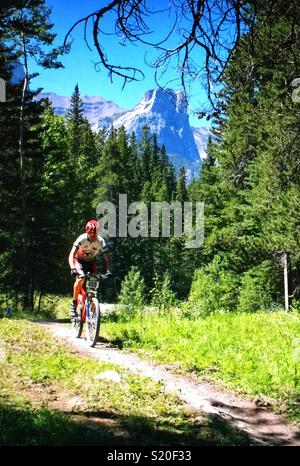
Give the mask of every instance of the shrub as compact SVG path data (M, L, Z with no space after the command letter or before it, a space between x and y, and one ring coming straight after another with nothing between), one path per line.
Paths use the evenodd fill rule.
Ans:
M204 317L218 310L232 311L236 309L239 287L239 283L238 276L231 271L225 269L220 256L216 256L210 264L197 270L196 270L187 303L183 306L183 312L187 317L194 318Z
M133 266L130 270L122 283L119 297L120 311L120 316L124 320L128 320L133 317L136 313L136 311L142 309L145 304L145 299L146 289L144 279L141 274L137 267Z
M254 312L260 310L277 310L282 308L282 297L283 293L282 288L282 272L279 267L270 260L266 260L244 273L242 277L238 308L242 311L249 312L249 311Z
M156 274L154 278L154 288L150 292L152 295L151 305L158 308L163 312L171 307L176 305L178 302L176 295L171 289L171 282L169 274L165 274L163 279Z

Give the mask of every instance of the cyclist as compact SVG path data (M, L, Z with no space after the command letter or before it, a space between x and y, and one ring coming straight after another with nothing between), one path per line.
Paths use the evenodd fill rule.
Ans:
M72 276L76 277L73 289L73 299L70 308L70 312L71 320L78 316L77 315L76 311L78 296L84 284L84 274L89 272L96 273L96 257L102 250L107 272L104 277L109 278L112 276L112 262L110 253L106 241L100 236L98 234L99 223L95 220L89 220L85 227L85 233L81 234L75 241L69 255L69 264Z

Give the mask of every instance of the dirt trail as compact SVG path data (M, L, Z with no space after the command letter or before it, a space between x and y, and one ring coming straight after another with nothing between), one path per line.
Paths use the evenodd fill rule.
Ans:
M84 338L78 339L71 338L70 324L65 324L54 322L38 322L45 328L83 354L104 362L111 362L124 368L162 383L167 393L175 393L191 408L196 411L201 411L209 415L218 416L237 428L245 432L254 440L262 445L275 445L300 446L300 427L286 424L281 416L274 414L263 407L259 407L254 401L249 401L235 395L216 389L212 384L200 381L196 377L173 374L168 366L155 365L151 362L143 360L131 353L126 353L113 346L98 342L95 348L88 347Z

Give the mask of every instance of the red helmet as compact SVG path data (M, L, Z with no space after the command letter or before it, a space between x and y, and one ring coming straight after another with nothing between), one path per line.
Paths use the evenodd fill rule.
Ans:
M91 236L96 236L97 232L98 225L98 221L94 220L89 220L91 221L88 221L85 227L86 234L87 233L93 235Z

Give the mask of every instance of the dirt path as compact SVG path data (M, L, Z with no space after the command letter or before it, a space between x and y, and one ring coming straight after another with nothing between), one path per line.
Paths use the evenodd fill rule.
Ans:
M66 343L84 354L103 362L111 362L131 371L150 378L163 384L167 393L175 393L191 408L196 411L201 411L213 416L218 416L237 428L246 432L254 440L263 445L279 445L300 446L300 427L286 424L280 415L276 415L270 412L265 408L257 406L255 402L246 400L232 394L218 390L213 385L198 380L194 377L186 377L172 373L167 366L154 365L153 363L141 359L132 353L126 353L113 346L98 342L95 348L88 347L84 338L78 339L71 338L70 325L54 322L39 322L44 328L52 332L56 337L60 337Z

